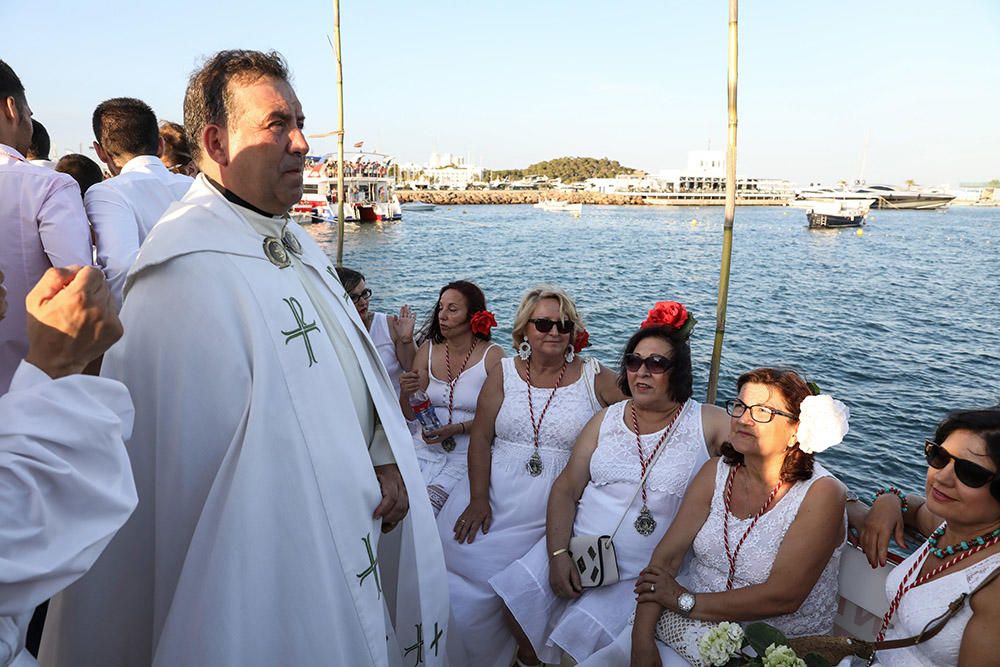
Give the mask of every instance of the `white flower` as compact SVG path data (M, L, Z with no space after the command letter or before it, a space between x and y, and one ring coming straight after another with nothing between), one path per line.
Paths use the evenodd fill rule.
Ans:
M714 667L722 667L729 661L731 657L738 654L743 645L744 633L742 628L738 623L722 622L705 632L699 640L699 652L703 662Z
M808 396L801 402L797 438L801 450L806 453L819 453L841 442L849 430L849 409L845 404L826 394Z
M772 644L766 649L763 661L764 667L806 667L806 663L802 659L798 658L795 652L789 646L778 646Z

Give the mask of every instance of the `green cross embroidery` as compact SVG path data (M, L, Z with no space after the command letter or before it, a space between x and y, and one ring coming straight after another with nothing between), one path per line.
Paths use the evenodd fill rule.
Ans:
M434 627L434 638L431 644L430 643L430 648L434 649L435 656L438 656L439 640L443 635L443 629L439 629L439 626L437 622L435 622Z
M307 324L304 320L303 309L298 300L294 297L290 297L282 300L288 305L291 310L297 326L297 328L286 331L282 329L281 333L286 336L286 345L293 339L301 336L304 342L308 356L309 362L309 367L317 363L309 337L309 333L321 331L314 321Z
M404 657L410 654L411 652L416 651L416 661L413 666L415 667L423 662L423 647L424 643L422 635L422 624L416 624L417 638L416 642L411 646L406 648L404 652Z
M377 591L378 597L380 599L381 589L379 573L377 567L378 563L371 546L370 533L369 535L362 539L366 549L369 560L369 567L360 573L356 574L356 577L359 578L359 586L363 586L363 582L369 575L373 575Z

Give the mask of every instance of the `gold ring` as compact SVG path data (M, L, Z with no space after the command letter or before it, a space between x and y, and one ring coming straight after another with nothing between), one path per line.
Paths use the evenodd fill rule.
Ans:
M655 591L655 584L651 583L650 588L650 593L654 593Z

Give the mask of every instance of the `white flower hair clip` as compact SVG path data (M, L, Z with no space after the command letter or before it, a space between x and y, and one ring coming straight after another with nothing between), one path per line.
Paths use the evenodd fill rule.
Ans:
M797 438L800 450L809 454L816 454L840 443L849 431L849 408L842 402L826 394L808 396L801 402Z

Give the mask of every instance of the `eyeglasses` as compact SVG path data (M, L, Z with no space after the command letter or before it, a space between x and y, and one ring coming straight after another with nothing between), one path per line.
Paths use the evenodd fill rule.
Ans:
M370 300L373 293L370 288L366 288L361 292L356 294L352 293L348 293L351 299L355 304L363 300Z
M673 362L670 358L660 355L654 354L644 358L637 354L633 353L625 354L624 360L625 366L628 371L633 373L638 372L643 365L652 374L663 374L673 366Z
M780 415L794 421L799 420L796 416L788 412L780 410L761 404L749 406L740 400L736 399L727 401L726 406L727 413L734 418L741 418L745 412L749 411L752 420L759 423L768 423L772 421L775 415Z
M569 320L556 321L546 318L536 318L527 320L541 333L547 333L555 326L559 334L570 333L574 327L574 323Z
M954 474L962 484L971 488L980 488L994 479L998 474L977 464L962 458L955 457L942 446L930 440L925 440L924 451L928 465L936 469L944 469L950 461L954 461Z

